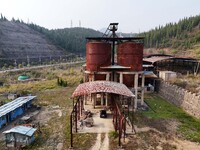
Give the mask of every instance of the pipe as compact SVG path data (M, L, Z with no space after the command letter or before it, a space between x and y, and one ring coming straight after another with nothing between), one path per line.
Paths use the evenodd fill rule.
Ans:
M115 52L114 54L115 46L115 40L113 40L112 45L112 65L114 65L114 58ZM113 80L114 82L114 77Z
M118 146L121 147L121 125L120 124L121 124L119 120L119 130L118 142Z
M72 119L72 115L73 111L72 110L70 117L70 148L73 148L73 139L72 126L72 122L73 124Z

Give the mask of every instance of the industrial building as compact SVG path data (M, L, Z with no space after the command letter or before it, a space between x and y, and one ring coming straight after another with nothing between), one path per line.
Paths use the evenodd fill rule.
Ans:
M171 55L159 54L150 54L152 55L148 55L143 58L143 66L145 66L144 70L150 70L154 71L154 73L158 75L159 73L159 71L173 71L178 72L183 74L196 72L197 74L199 71L199 62L197 59L184 57L176 57Z
M81 118L84 114L84 107L86 107L87 103L92 103L94 110L98 105L98 108L109 108L110 115L112 116L112 120L115 131L118 132L118 146L121 147L121 138L126 137L127 127L128 126L132 128L132 133L134 130L134 112L138 109L143 110L147 110L149 106L145 106L144 99L144 92L148 92L158 91L159 83L158 74L163 63L170 61L173 68L181 66L188 65L188 67L196 62L196 60L187 58L176 58L169 55L154 55L144 58L143 55L144 37L118 37L115 32L118 30L118 23L111 23L102 37L88 37L86 45L86 63L83 67L84 82L77 87L72 95L73 103L73 108L70 117L71 148L73 148L73 132L78 132L78 128L77 123ZM175 79L176 75L174 72L161 72L160 75L165 80ZM197 71L199 67L199 62L196 69Z
M27 96L25 97L19 97L16 99L0 107L0 128L1 128L9 123L13 121L19 116L23 114L31 107L32 103L32 101L37 97L35 96Z
M105 33L103 37L91 37L87 38L86 51L86 66L84 69L84 82L100 81L111 81L121 83L126 85L132 92L135 96L134 101L134 108L137 109L137 103L140 102L143 106L144 100L144 88L145 78L143 70L143 43L144 37L118 37L115 33L118 27L118 23L113 23L108 27L107 32L111 31L112 33L110 36L109 33ZM106 101L104 104L108 105L109 98L108 94L104 96L102 93L101 98L103 100L105 96ZM96 100L99 94L97 94L92 97L93 102L97 105ZM85 97L85 101L89 100Z
M74 103L73 108L70 119L71 125L71 147L73 147L73 126L77 133L77 123L81 116L84 109L84 104L87 104L87 102L92 102L93 107L100 106L105 106L106 108L110 108L113 118L113 123L115 131L119 131L119 147L121 144L121 140L122 134L126 135L126 128L127 120L130 121L129 116L130 118L129 112L137 110L138 104L143 105L144 103L144 93L145 75L143 69L143 49L144 37L118 37L115 32L117 31L118 27L118 23L111 23L108 27L106 33L101 37L88 37L86 47L86 65L84 65L84 83L79 85L76 89L72 95ZM134 129L133 120L131 120L131 125Z

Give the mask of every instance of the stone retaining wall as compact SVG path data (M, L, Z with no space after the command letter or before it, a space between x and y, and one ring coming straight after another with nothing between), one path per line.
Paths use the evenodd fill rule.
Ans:
M197 95L186 90L175 85L173 85L163 81L161 81L160 84L159 88L159 92L160 96L161 96L171 103L175 104L176 106L180 107L184 110L191 115L196 116L194 117L200 118L200 95Z

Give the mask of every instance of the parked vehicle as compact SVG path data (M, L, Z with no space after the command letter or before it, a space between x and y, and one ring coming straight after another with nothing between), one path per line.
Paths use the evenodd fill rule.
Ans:
M106 110L100 110L100 118L107 118L107 114Z

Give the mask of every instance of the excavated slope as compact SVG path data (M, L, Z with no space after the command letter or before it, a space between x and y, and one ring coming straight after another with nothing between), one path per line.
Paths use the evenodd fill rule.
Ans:
M0 21L0 58L18 59L27 58L27 56L30 58L49 57L53 57L62 55L66 55L66 53L63 49L58 47L53 44L43 35L27 26L26 24L16 22L6 21Z

